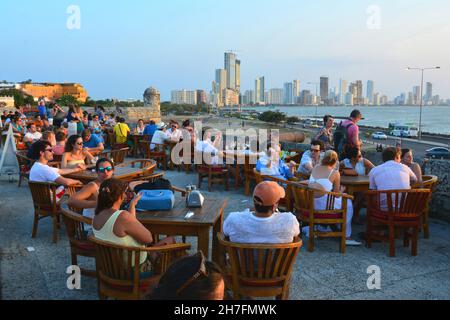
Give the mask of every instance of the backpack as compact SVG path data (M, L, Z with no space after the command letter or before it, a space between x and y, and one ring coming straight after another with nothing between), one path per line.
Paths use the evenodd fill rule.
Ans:
M345 149L348 144L349 141L348 136L348 129L354 124L353 122L347 125L348 126L343 126L341 122L337 127L333 135L334 141L334 146L335 150L341 158L341 157L344 153Z

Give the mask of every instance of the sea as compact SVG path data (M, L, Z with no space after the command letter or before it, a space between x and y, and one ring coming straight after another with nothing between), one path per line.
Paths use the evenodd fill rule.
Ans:
M353 109L358 109L362 112L364 120L359 123L364 126L388 128L390 122L400 122L406 124L414 125L418 127L420 115L420 106L414 106L331 106L277 106L273 107L265 106L260 107L244 107L243 110L255 110L259 112L264 112L269 110L273 111L278 110L284 113L288 116L296 116L302 118L313 118L317 115L319 117L329 114L335 117L348 117ZM450 106L425 106L422 111L422 131L437 134L445 134L450 135Z

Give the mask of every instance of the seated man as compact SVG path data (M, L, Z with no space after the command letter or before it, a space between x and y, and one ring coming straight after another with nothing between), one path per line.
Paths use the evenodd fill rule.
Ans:
M296 163L292 162L288 166L280 157L280 147L276 145L276 148L269 147L267 154L259 158L256 164L256 170L262 174L262 175L266 175L275 177L280 179L287 180L294 178L293 170Z
M418 180L416 176L410 168L401 163L401 151L393 147L389 147L384 150L382 156L383 160L383 164L372 169L369 174L370 184L370 190L407 190L411 189L411 185L417 182ZM387 210L387 204L386 199L381 199L381 207Z
M90 129L85 129L82 133L83 143L83 147L87 149L91 154L96 154L100 153L104 150L104 146L102 142L98 137L97 135L91 133Z
M65 186L83 184L79 181L62 177L62 175L69 174L80 171L80 169L60 169L51 167L47 164L53 160L53 153L51 145L48 141L38 141L32 145L30 154L32 159L37 160L34 164L30 172L30 176L29 180L36 182L54 182L58 184Z
M170 141L177 142L179 142L182 137L182 132L183 131L179 130L179 126L178 122L172 121L171 120L170 127L167 131L167 135L168 135Z
M306 151L303 155L301 159L300 164L298 171L298 172L303 174L307 176L311 175L311 173L313 169L316 165L320 164L321 157L323 157L324 145L322 141L316 140L311 141L311 146L310 150Z
M213 137L213 129L209 127L205 127L202 129L202 133L201 137L203 140L198 139L196 142L195 149L196 152L202 153L203 160L205 164L212 165L217 165L223 163L223 154L220 150L222 143L222 135L220 131L217 131Z
M288 212L282 213L278 212L278 204L280 200L285 197L285 190L275 182L271 181L267 181L259 184L255 188L253 196L255 211L252 212L248 209L242 212L232 212L225 221L223 227L224 235L229 237L230 241L237 243L267 243L271 244L292 243L300 233L299 223L297 219L292 213Z
M151 120L149 124L149 125L146 126L144 130L143 135L153 136L156 131L158 128L154 120Z
M157 144L161 145L165 143L169 138L166 132L166 128L164 123L161 123L157 125L157 129L154 133L152 137L151 144L150 146L151 150L155 150L156 146L154 145Z
M42 137L42 133L37 131L37 128L35 124L29 124L27 127L28 132L25 134L24 138L24 142L27 143L31 144L41 139Z

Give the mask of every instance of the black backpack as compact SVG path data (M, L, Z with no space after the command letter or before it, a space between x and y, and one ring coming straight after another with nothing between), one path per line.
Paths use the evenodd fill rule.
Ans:
M348 128L354 124L353 122L347 125L348 126L343 126L341 122L337 127L333 135L334 141L334 147L336 152L337 152L340 157L344 154L345 148L349 141L348 136Z
M172 186L169 180L163 178L159 178L159 179L153 182L149 182L142 184L139 185L134 188L135 193L138 193L143 190L172 190Z

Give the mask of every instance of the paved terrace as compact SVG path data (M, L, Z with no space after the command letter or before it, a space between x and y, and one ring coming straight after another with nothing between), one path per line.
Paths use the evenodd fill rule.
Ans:
M417 257L411 257L409 249L402 247L402 240L397 241L396 258L388 258L388 244L374 243L372 250L365 247L349 247L345 256L339 253L337 239L319 240L314 253L307 252L305 243L299 255L294 269L291 287L290 299L450 299L450 225L437 221L431 221L431 240L419 240L419 253ZM61 299L90 300L97 299L96 280L82 277L81 290L69 291L66 286L67 276L65 272L70 263L69 244L63 228L60 232L61 238L57 245L51 243L51 219L40 220L37 239L31 239L33 212L31 195L26 183L19 190L16 183L0 182L0 299ZM243 196L243 190L224 192L221 186L216 186L213 193L204 192L206 197L229 197L229 202L226 213L247 208L250 204L250 198ZM367 269L371 264L381 267L381 290L368 290L366 284L368 278ZM197 182L197 177L195 173L188 174L169 171L166 176L178 187ZM79 263L93 268L93 262L87 259L79 258ZM363 231L364 226L354 226L355 239L359 232ZM187 238L191 242L196 249L195 239Z

